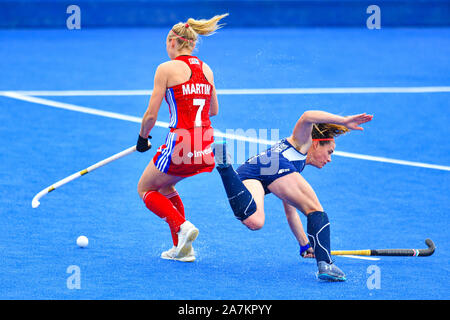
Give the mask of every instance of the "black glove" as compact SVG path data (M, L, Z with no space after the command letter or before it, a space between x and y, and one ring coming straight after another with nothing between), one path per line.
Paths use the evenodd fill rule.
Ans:
M144 152L148 151L151 147L151 143L148 141L153 137L149 136L148 138L144 138L139 135L136 146L136 150L141 153Z

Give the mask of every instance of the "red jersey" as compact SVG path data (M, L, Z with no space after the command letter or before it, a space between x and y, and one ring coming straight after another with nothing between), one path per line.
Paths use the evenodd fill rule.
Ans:
M202 67L203 65L202 61L193 56L179 56L175 59L185 62L189 67L191 71L191 76L189 80L184 83L168 88L166 91L165 99L169 106L170 116L170 120L169 124L170 130L166 138L165 144L159 148L153 159L155 167L160 171L167 174L184 177L192 176L204 172L211 172L215 167L214 158L211 146L214 141L214 134L209 117L210 101L213 87L207 80L203 73Z
M168 88L166 91L165 99L169 106L170 118L169 127L177 129L181 128L186 129L191 129L195 127L209 127L211 123L209 116L210 103L213 86L208 81L204 75L202 67L204 63L195 56L179 56L174 59L185 62L189 67L191 71L191 76L189 80L184 83Z

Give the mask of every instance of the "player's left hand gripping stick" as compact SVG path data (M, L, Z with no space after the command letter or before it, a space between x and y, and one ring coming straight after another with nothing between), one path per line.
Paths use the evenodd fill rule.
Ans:
M251 194L239 178L237 173L234 170L231 164L226 151L226 142L225 141L214 144L214 153L217 165L216 169L217 169L220 175L231 207L235 216L238 220L243 221L256 212L257 208L256 204Z
M144 152L148 151L151 147L151 143L148 141L153 137L149 136L147 137L149 138L144 138L139 135L138 138L136 146L136 150L141 153Z

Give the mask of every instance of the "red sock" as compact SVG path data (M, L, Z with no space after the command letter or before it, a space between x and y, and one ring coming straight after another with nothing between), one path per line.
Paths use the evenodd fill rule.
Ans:
M167 197L172 203L178 211L184 218L185 216L184 205L177 191L173 192L173 193L166 195L166 199Z
M184 219L185 217L184 206L179 195L177 191L174 192L168 195L164 196L169 199L173 205L181 215ZM173 242L176 247L178 244L178 235L171 227L171 233Z
M173 240L175 247L178 243L178 237L176 233L180 230L180 225L186 221L182 215L178 211L174 206L171 201L164 196L160 193L156 191L148 191L143 198L146 207L168 223L170 228Z

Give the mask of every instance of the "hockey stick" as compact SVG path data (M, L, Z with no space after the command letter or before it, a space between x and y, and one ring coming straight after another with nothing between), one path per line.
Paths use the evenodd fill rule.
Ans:
M37 208L40 204L40 199L47 194L64 185L80 177L101 167L112 162L130 154L137 150L135 145L131 147L126 149L103 160L98 162L87 168L73 174L40 191L40 192L35 195L32 201L32 207ZM151 144L149 140L149 145L151 148Z
M435 245L431 239L425 239L425 244L429 247L426 249L378 249L356 250L349 250L331 251L331 255L352 255L373 256L415 256L413 257L422 256L420 257L430 256L434 253L435 249Z

